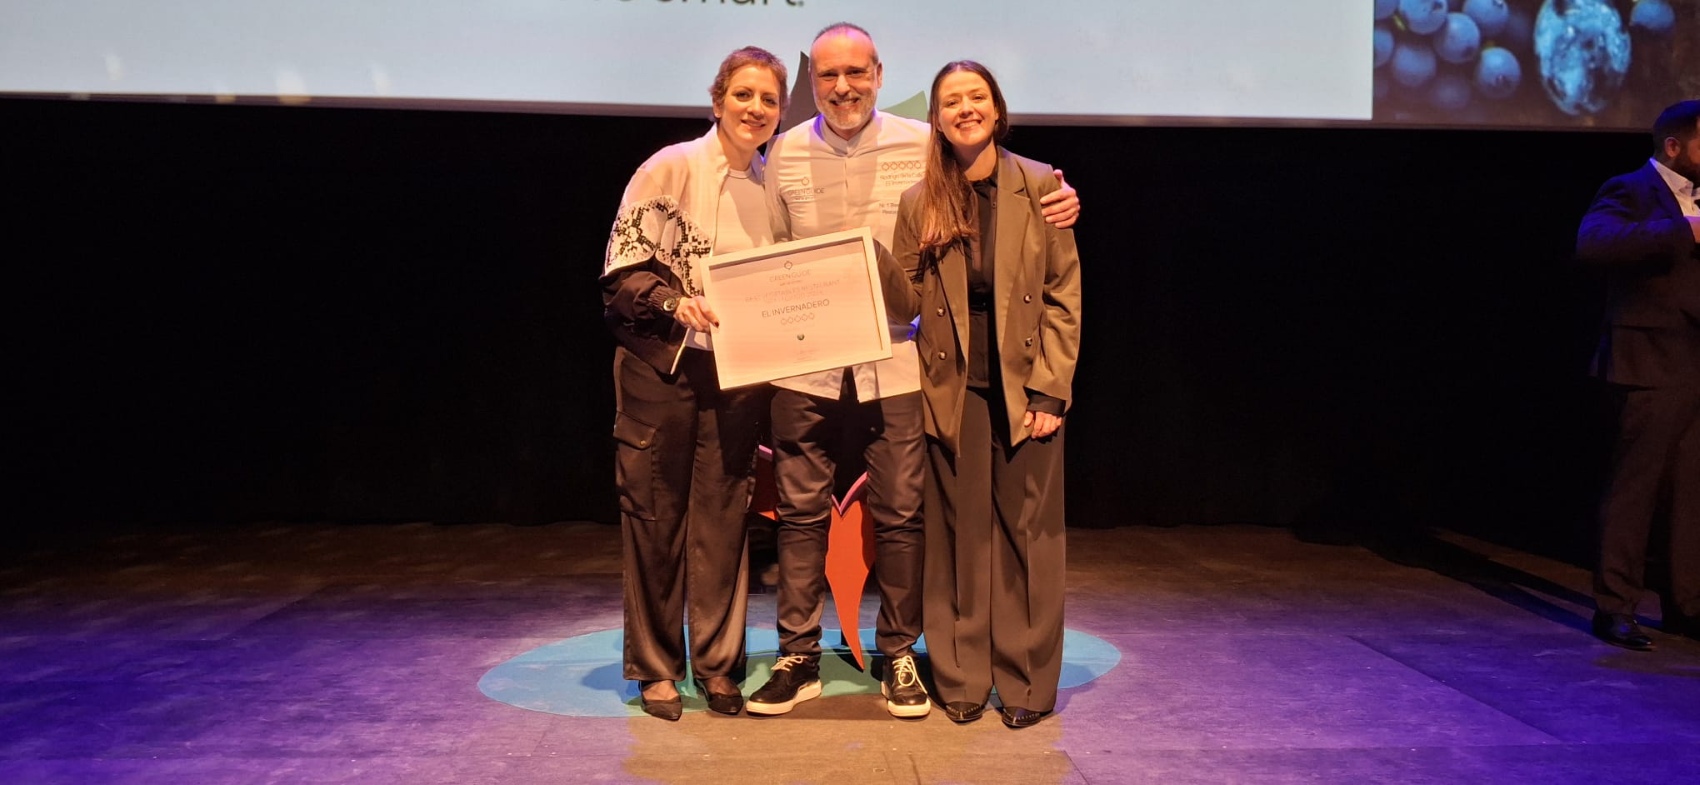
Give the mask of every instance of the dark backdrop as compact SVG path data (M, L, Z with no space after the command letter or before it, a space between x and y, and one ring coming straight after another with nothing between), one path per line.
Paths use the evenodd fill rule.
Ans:
M12 527L83 527L175 521L612 521L610 341L600 324L595 281L608 226L626 177L653 149L703 132L704 121L410 111L11 100L0 102L0 178L6 192L7 346ZM1083 196L1084 347L1068 434L1069 514L1072 526L1241 522L1287 525L1318 534L1354 534L1441 525L1530 546L1584 542L1599 468L1600 436L1585 368L1597 309L1594 283L1568 263L1576 222L1600 180L1642 164L1649 147L1642 134L1270 128L1017 127L1010 148L1062 167Z

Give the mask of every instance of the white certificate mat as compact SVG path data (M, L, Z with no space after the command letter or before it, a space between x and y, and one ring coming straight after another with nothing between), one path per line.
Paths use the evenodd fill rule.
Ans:
M871 233L866 227L709 258L704 269L703 292L720 323L713 333L714 353L722 390L890 358L891 340Z

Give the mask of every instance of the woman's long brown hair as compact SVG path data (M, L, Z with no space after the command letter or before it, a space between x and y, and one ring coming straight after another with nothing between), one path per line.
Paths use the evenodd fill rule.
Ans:
M977 200L950 143L939 127L939 87L945 77L959 71L971 72L983 78L990 90L998 117L991 136L995 145L1008 135L1007 109L1004 97L996 80L985 66L969 59L947 63L934 78L930 91L928 117L931 135L922 183L920 241L923 261L930 266L949 246L974 239L978 233Z

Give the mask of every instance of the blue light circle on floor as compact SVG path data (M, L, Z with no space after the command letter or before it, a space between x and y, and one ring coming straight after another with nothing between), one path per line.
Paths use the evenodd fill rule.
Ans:
M533 649L491 668L477 683L481 692L490 698L522 709L567 716L592 717L618 717L641 716L637 685L622 678L623 631L614 629L576 636ZM1114 668L1122 656L1116 647L1095 636L1070 629L1065 631L1060 687L1066 689L1081 686ZM821 672L825 696L879 693L879 682L850 665L848 650L838 629L823 630L822 645L829 656L822 657ZM746 697L767 680L779 646L775 630L746 628L746 646L749 653L747 675L741 687ZM693 683L680 682L685 712L707 710ZM872 630L861 631L861 648L870 655L875 651ZM916 650L925 651L924 638Z

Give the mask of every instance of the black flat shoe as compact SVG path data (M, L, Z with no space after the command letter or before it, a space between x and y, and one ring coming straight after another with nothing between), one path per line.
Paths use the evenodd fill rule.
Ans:
M1638 651L1652 651L1654 647L1652 640L1640 628L1633 615L1621 614L1608 614L1596 612L1592 620L1593 634L1604 642L1627 649Z
M731 692L718 692L710 688L705 681L698 679L697 684L705 699L710 710L721 714L735 716L741 713L745 701L744 696L733 687ZM725 680L728 684L732 684L728 677L716 677Z
M1037 724L1045 717L1047 713L1034 711L1018 707L1003 707L1000 711L1003 723L1010 728L1018 729L1030 727Z
M944 704L944 712L951 721L958 723L967 723L979 719L983 713L986 704L963 701L954 701Z
M667 721L678 721L682 715L682 697L678 695L667 699L652 699L640 690L640 701L642 709L648 715Z

